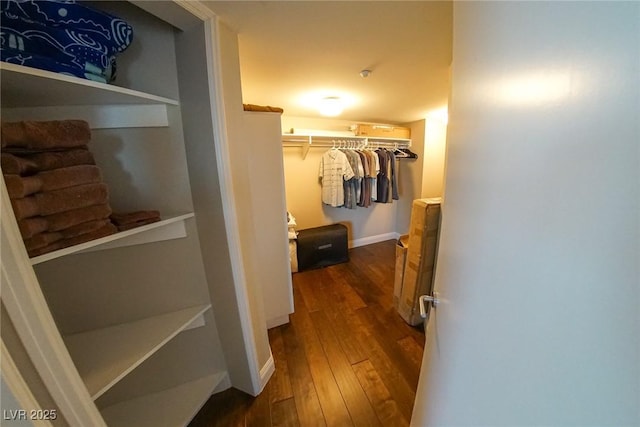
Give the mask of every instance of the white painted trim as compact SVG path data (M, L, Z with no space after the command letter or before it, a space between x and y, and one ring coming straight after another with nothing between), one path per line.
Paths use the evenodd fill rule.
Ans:
M226 390L230 388L231 388L231 382L227 371L223 371L223 376L212 392L212 394L215 394Z
M215 19L216 17L215 13L205 5L199 1L185 0L173 0L176 4L180 6L196 17L203 21L207 21L209 19Z
M255 396L262 392L267 383L275 371L275 363L271 352L269 358L265 364L260 370L260 378L261 386L259 392Z
M287 315L274 317L276 318L267 319L266 323L267 329L269 329L283 325L289 323L290 319L288 313Z
M262 389L256 348L254 340L255 335L251 321L251 312L248 304L249 300L242 254L240 246L239 226L237 222L236 206L234 196L232 176L230 167L231 161L228 145L228 138L224 105L221 62L222 64L222 57L219 46L219 23L217 18L205 21L206 40L209 81L209 89L213 100L212 117L214 131L215 147L224 217L231 264L238 309L245 348L249 364L252 389L249 394L257 395Z
M395 232L388 233L366 237L349 241L349 248L353 248L367 245L384 241L394 239L398 239L402 234Z
M32 410L43 409L32 394L28 385L25 381L15 363L9 351L6 347L3 340L1 343L1 352L0 358L2 361L2 378L15 399L22 409L29 411ZM49 420L36 419L30 420L34 427L48 427L52 426ZM54 410L54 408L46 408L49 410ZM3 412L2 418L6 417Z
M2 286L2 301L27 352L50 394L60 409L61 413L70 425L106 427L105 423L92 400L68 352L49 309L24 247L3 179L0 179L0 217L2 256L0 265Z

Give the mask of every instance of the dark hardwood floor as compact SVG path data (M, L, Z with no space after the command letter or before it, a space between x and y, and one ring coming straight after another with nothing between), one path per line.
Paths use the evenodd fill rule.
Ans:
M350 250L350 262L293 275L295 313L291 315L289 324L269 330L269 338L275 362L276 370L263 392L255 398L233 389L212 396L192 422L189 427L243 426L409 426L424 346L423 329L407 326L392 306L395 254L395 241L387 241Z

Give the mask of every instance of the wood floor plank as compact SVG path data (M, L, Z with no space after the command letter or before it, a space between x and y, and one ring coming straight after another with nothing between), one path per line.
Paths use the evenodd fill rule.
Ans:
M357 377L365 391L381 423L386 426L396 426L400 427L410 425L407 421L401 414L396 403L373 366L369 360L367 360L352 366Z
M234 388L231 388L211 396L202 409L190 423L188 427L245 427L245 415L249 406L249 403L252 397ZM218 408L226 408L222 412Z
M290 399L283 400L273 403L271 408L272 418L272 427L299 427L300 425L297 414L295 402L293 398L288 398Z
M268 331L269 339L274 360L275 367L275 371L269 382L270 392L270 402L273 403L293 397L293 392L291 386L289 375L289 371L283 337L281 328L273 328Z
M262 393L252 399L249 404L245 418L245 423L246 427L271 427L271 415L270 392L270 386L268 383Z
M360 342L356 328L352 325L344 314L346 312L354 312L354 305L346 299L342 299L339 297L343 290L337 287L330 286L324 289L320 296L325 313L342 348L348 359L351 364L357 363L367 358L367 354ZM324 269L330 277L333 277L331 273L331 268Z
M395 254L395 240L353 249L351 260L347 263L295 274L293 278L295 313L290 316L290 323L270 330L269 335L276 371L260 396L256 398L234 389L213 395L188 427L301 426L375 426L378 422L386 427L407 426L410 422L424 339L423 332L406 324L392 306Z
M291 324L282 326L283 338L287 356L287 360L291 384L294 396L295 404L299 420L300 426L320 427L326 425L320 404L303 347L295 333L294 329ZM292 315L292 319L296 316Z
M380 347L391 361L398 371L413 390L417 389L417 385L419 374L419 368L414 367L410 357L406 355L392 335L388 333L389 331L386 325L379 321L374 310L369 307L358 310L358 314L365 323L370 325L375 330L381 332L375 334L374 337L378 342Z
M337 269L331 268L327 268L326 271L331 281L332 289L334 290L334 294L342 296L346 305L352 310L356 310L367 306L358 293L348 283L344 277L340 275Z
M353 426L351 418L334 377L323 349L309 314L305 309L304 302L300 297L295 301L298 311L291 316L291 324L300 340L307 359L309 368L327 426Z
M418 344L411 336L407 336L397 341L400 347L413 363L416 370L419 372L422 363L423 351L423 347Z
M412 413L415 396L415 388L412 388L406 381L403 375L399 373L399 368L389 357L376 338L377 333L371 325L367 323L359 312L370 308L364 308L357 311L353 316L352 322L368 326L360 326L361 336L360 338L368 350L369 359L387 388L396 402L401 413L406 420L409 421Z
M320 275L322 271L318 270L305 271L304 274L297 274L293 276L294 290L294 297L297 290L298 291L304 302L306 309L311 312L322 308L318 299L316 296L317 292L317 288L321 283Z
M369 427L381 425L369 401L342 348L324 311L318 311L310 314L319 335L323 347L335 379L348 409L355 426Z
M365 274L362 270L356 268L350 263L345 264L341 264L335 267L339 275L345 278L345 279L367 306L377 302L383 297L383 290Z

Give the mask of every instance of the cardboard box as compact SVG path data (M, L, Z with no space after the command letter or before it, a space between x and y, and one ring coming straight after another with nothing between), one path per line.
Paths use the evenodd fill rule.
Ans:
M440 218L440 212L441 198L421 199L414 200L412 207L408 247L398 311L405 321L411 325L419 325L423 320L420 315L419 302L419 296L427 294L431 294L434 276Z
M390 125L357 124L355 132L357 136L383 137L386 138L411 139L411 130L408 128Z
M408 249L408 245L409 235L402 235L397 242L396 248L395 273L393 299L393 304L394 308L398 309L402 291L402 286L406 263L406 257Z

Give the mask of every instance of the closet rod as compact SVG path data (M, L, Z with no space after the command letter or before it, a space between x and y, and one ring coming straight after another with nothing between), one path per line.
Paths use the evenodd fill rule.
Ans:
M367 148L371 149L384 148L396 149L401 148L411 148L411 139L404 139L377 137L347 136L302 135L282 134L283 147L301 147L303 159L305 159L311 147L323 147L348 148L363 149Z

